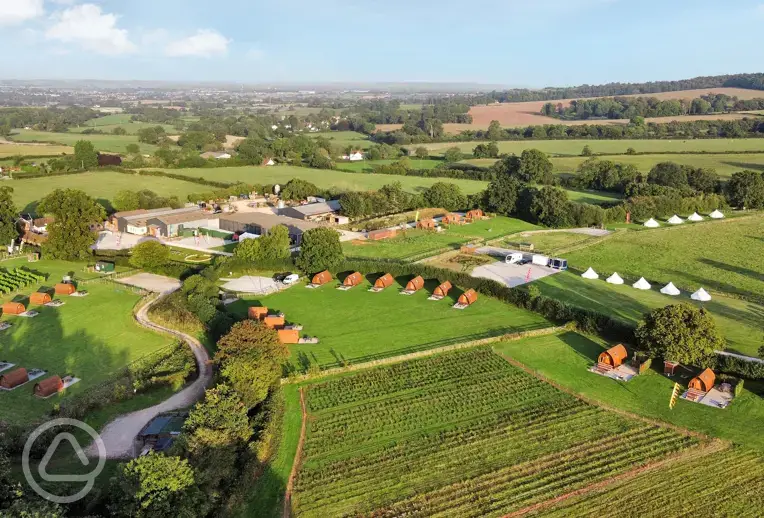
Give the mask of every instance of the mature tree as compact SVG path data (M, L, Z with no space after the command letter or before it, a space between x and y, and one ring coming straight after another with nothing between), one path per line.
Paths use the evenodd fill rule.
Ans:
M536 149L527 149L522 152L520 159L520 167L518 173L521 180L526 182L544 184L554 184L553 165L546 154Z
M459 148L454 146L447 149L444 155L444 159L447 163L451 163L460 161L463 157L463 153Z
M725 342L718 332L712 316L705 308L700 308L687 304L678 304L656 309L650 312L638 326L635 335L639 347L650 352L652 356L692 365L703 365L705 361L711 357L714 351L724 349Z
M89 256L89 247L95 243L96 236L89 226L104 222L106 216L104 208L83 191L72 189L56 189L44 198L40 203L37 209L39 213L52 215L54 220L48 227L48 240L43 246L44 253L49 258L70 260L85 259Z
M758 348L758 356L763 359L764 359L764 345L763 345Z
M74 150L74 156L77 166L82 169L90 169L98 166L98 155L91 141L81 140L75 143Z
M282 188L280 195L282 199L289 200L298 201L307 199L310 196L316 196L319 192L318 187L312 183L298 178L293 178Z
M170 259L170 248L157 241L151 240L138 243L133 249L129 261L132 266L142 269L152 269L166 265Z
M499 153L498 145L494 141L487 144L480 143L473 150L473 156L476 158L494 158L498 157Z
M500 214L509 215L515 213L518 196L523 185L515 178L505 175L501 175L489 184L487 191L486 189L488 208L492 211Z
M137 458L125 464L121 464L112 483L110 513L115 516L136 517L194 517L200 515L200 505L203 501L203 496L196 487L193 469L185 459L153 453Z
M533 196L530 207L530 211L535 217L536 221L548 227L565 227L570 225L570 214L569 205L566 192L560 189L550 186L546 186L541 189L536 191Z
M291 256L291 242L288 228L283 225L276 225L270 229L268 233L257 240L260 244L260 259L264 261L275 261L287 259Z
M754 171L748 170L743 170L745 171L734 173L731 177L726 186L727 197L730 204L735 207L743 207L753 209L764 208L764 175Z
M582 156L589 157L593 155L593 152L590 146L589 145L585 145L582 150L581 155Z
M712 193L716 192L719 182L719 177L714 170L710 169L688 167L690 168L686 168L688 183L690 187L700 192L707 193Z
M687 172L681 165L671 162L662 162L655 165L650 171L648 177L648 182L659 185L676 188L686 187L688 184Z
M138 130L137 134L139 142L156 145L157 144L166 137L165 131L162 126L156 126L152 127L142 128Z
M360 192L355 191L351 191L342 194L339 200L342 214L350 218L356 218L369 215L371 211L369 205L367 196Z
M489 125L488 129L486 133L486 137L488 140L495 141L500 140L502 135L502 131L500 123L496 120L492 120Z
M424 200L428 207L441 208L450 211L460 210L465 208L467 204L466 196L462 192L458 185L452 183L440 182L436 182L423 193Z
M140 147L137 143L132 143L127 145L125 149L128 154L131 154L136 155L140 153Z
M415 156L419 159L425 159L429 157L429 152L426 147L422 146L420 146L416 148L415 152Z
M12 197L13 189L3 185L0 189L0 247L7 246L18 237L18 233L16 225L16 221L18 214Z
M339 235L335 230L328 228L317 228L306 231L302 236L301 251L294 263L303 271L307 273L314 273L328 269L332 269L339 265L343 259L342 247L339 239Z
M261 165L267 152L267 147L264 141L255 137L249 137L239 143L237 150L239 159L243 160L252 165Z
M132 211L140 208L140 200L139 195L137 192L129 190L122 190L116 193L112 201L113 207L118 211Z
M519 173L521 165L520 158L513 154L511 155L506 155L492 165L492 170L495 172L497 177L505 175L511 177L515 177L519 180L526 181L520 177Z
M317 150L312 153L308 158L307 164L311 167L319 169L334 169L337 165L331 159L323 153Z
M113 127L112 134L115 135L122 136L127 134L127 132L123 127L119 126L118 126L114 128Z

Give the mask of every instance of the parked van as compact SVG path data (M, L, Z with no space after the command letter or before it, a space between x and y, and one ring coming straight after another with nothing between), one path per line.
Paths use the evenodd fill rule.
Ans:
M550 258L546 256L538 254L534 254L532 257L532 263L535 265L544 266L548 266L550 262Z
M506 256L505 260L506 264L516 264L520 263L523 259L523 254L518 252L514 253L512 253Z

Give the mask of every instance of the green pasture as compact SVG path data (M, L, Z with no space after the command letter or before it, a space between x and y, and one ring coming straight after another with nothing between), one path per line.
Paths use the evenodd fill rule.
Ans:
M337 166L339 170L355 172L373 172L374 166L383 165L388 165L400 159L386 159L382 160L367 160L352 162L337 161ZM442 160L420 159L413 157L408 157L411 169L432 169L444 163Z
M678 382L686 387L691 373L684 371L673 379L662 376L662 364L655 363L652 370L625 383L589 372L588 368L595 363L599 354L609 345L598 339L587 337L571 332L561 334L531 338L501 344L494 347L496 351L522 363L546 377L586 397L610 406L732 441L764 452L764 434L759 433L764 419L764 383L746 381L744 393L723 410L679 399L673 411L668 405L674 383Z
M140 143L135 135L101 135L97 134L91 135L83 135L74 132L68 133L58 133L20 129L22 130L14 130L10 138L14 141L19 142L42 142L58 144L69 146L74 146L77 141L82 140L86 140L91 141L97 151L117 153L126 153L126 146L134 143L139 145L142 153L150 153L156 150L158 146L142 143Z
M661 294L659 291L665 284L654 283L651 290L636 290L631 285L636 278L620 286L608 284L604 280L611 272L596 270L600 275L600 280L588 280L581 278L578 272L563 272L532 282L544 295L581 307L588 308L635 325L651 310L673 304L686 303L704 307L712 314L720 332L727 341L727 349L741 354L755 356L764 336L764 306L742 300L715 294L711 302L701 303L690 299L691 292L684 291L681 295L675 297Z
M32 307L40 313L35 319L3 315L1 320L14 324L10 329L0 332L0 358L24 368L41 368L48 372L46 377L56 374L61 376L72 375L83 380L69 389L68 394L74 394L108 379L114 372L139 358L168 345L170 341L167 337L145 330L135 323L132 312L140 297L127 288L114 287L110 284L93 283L81 287L91 294L86 298L60 297L66 304L60 308ZM0 421L13 422L24 422L37 418L54 407L65 395L57 395L44 401L31 395L34 383L29 383L10 392L0 392ZM1 268L25 267L49 275L43 286L51 287L72 271L75 279L93 278L96 274L82 273L83 264L48 260L28 264L25 258L0 263ZM30 286L22 292L25 299L41 286ZM0 301L19 300L22 296L3 296Z
M683 165L713 169L722 177L729 177L734 173L747 169L760 172L764 171L764 153L746 153L742 154L659 154L602 156L601 160L609 160L617 163L632 164L641 171L647 172L658 163L669 161ZM551 160L554 165L556 172L561 173L575 172L580 164L585 161L588 157L552 157Z
M21 144L12 143L10 144L0 144L0 158L19 156L36 156L47 155L54 156L73 153L73 147L61 145L43 145Z
M167 134L174 134L178 132L173 125L132 121L129 114L118 114L92 119L79 126L74 126L69 128L69 132L76 133L80 133L88 129L97 129L109 134L117 127L122 128L126 131L128 135L136 135L140 129L159 126L163 127Z
M342 147L349 146L349 145L359 149L368 149L373 144L369 139L367 135L352 131L328 131L322 132L310 133L309 135L313 137L322 137L328 139L331 143Z
M410 297L398 293L410 278L398 278L396 284L379 293L367 292L370 285L368 280L348 291L337 290L338 280L317 289L307 289L300 284L279 293L264 297L247 297L228 306L229 311L240 317L245 317L249 306L267 306L271 311L285 313L287 322L304 325L302 334L319 337L320 343L291 345L291 365L299 371L305 370L310 363L326 367L362 362L444 346L485 337L546 327L551 325L540 316L485 296L464 311L451 308L462 291L456 287L441 301L426 300L438 284L437 280L429 279L423 289Z
M571 247L584 246L592 244L602 238L597 236L593 236L571 232L557 231L510 237L505 240L508 247L510 248L518 243L534 244L534 251L544 253L548 255L556 255L558 251L568 249Z

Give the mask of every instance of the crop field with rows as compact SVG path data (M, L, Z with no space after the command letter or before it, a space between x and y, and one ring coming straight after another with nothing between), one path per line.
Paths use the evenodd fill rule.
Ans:
M308 429L292 504L299 516L369 515L380 516L500 516L609 478L697 444L697 440L668 429L598 409L560 391L513 366L486 348L459 352L388 366L311 385L307 389Z

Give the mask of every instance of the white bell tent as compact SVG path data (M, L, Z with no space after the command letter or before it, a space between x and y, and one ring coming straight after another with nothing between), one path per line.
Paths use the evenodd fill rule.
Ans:
M723 213L718 210L714 210L709 216L710 218L715 219L721 219L725 217Z
M660 226L660 225L655 219L651 218L643 224L644 227L651 228L656 228Z
M623 279L619 276L617 272L616 272L606 279L606 282L612 284L616 285L620 285L624 284L624 283Z
M644 277L641 277L639 280L632 285L634 288L642 290L649 290L651 289L651 285L646 281Z
M696 222L703 221L704 218L701 216L696 212L695 212L686 219L689 221Z
M676 288L672 281L668 284L660 290L661 293L667 295L673 296L677 296L681 294L680 289Z
M675 214L667 221L669 224L676 225L681 224L684 222L679 216Z
M706 302L711 300L711 296L701 287L700 289L691 295L691 299L695 300L700 301Z
M594 280L599 278L599 276L590 266L587 271L582 274L581 276L586 279Z

